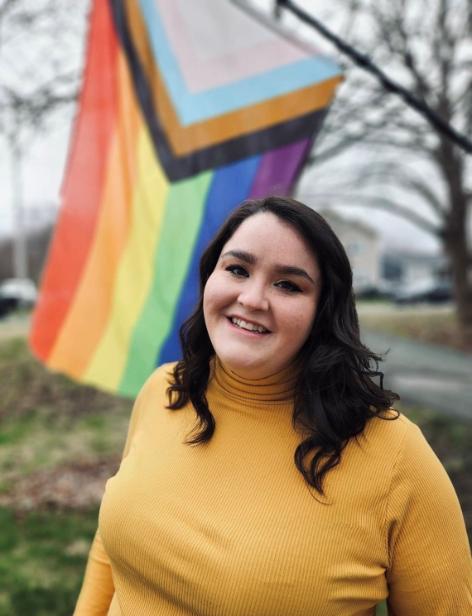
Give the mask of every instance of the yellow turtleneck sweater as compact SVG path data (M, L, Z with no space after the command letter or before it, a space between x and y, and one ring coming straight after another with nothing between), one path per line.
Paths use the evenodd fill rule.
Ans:
M308 487L294 465L293 455L301 436L292 429L292 375L287 371L267 379L247 383L217 365L206 395L216 421L216 431L210 442L195 447L182 443L196 422L192 407L175 411L166 410L169 365L159 368L143 387L134 407L123 460L118 473L107 484L99 516L99 526L74 616L373 616L376 604L388 596L390 613L399 616L464 616L472 614L471 561L463 520L455 493L443 468L417 428L403 416L393 421L371 419L363 435L347 444L340 465L326 475L324 497Z

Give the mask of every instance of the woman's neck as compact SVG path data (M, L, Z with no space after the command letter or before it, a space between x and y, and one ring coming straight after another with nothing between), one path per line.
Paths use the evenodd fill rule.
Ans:
M286 402L293 399L296 380L298 375L298 366L295 362L286 368L278 372L262 378L252 379L238 374L222 363L219 359L215 357L212 362L211 379L217 388L221 390L223 394L235 400L261 404L273 405L275 403Z

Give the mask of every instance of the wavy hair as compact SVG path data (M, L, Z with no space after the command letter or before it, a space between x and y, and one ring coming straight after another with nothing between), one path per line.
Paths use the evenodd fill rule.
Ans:
M386 413L398 395L382 388L383 374L377 370L381 357L372 352L361 342L352 286L352 270L343 246L327 222L311 208L285 196L245 201L226 220L202 256L200 264L200 298L193 314L185 321L180 330L183 359L176 364L173 374L173 382L168 389L169 403L168 408L176 410L191 402L197 414L198 424L186 441L190 444L199 444L210 440L215 430L215 421L207 402L206 396L211 360L215 353L205 325L203 310L203 293L207 280L214 270L224 246L244 220L259 213L270 212L295 229L311 247L321 272L321 291L311 332L298 354L300 370L296 382L294 396L293 424L304 436L294 452L294 462L308 484L322 494L324 475L340 462L342 452L349 440L362 433L369 419L376 416L388 419L398 416ZM381 377L379 386L374 382L373 377Z

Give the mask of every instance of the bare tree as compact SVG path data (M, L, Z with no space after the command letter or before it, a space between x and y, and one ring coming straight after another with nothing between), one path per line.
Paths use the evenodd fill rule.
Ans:
M80 51L88 0L78 0L74 2L65 2L61 0L0 0L0 134L10 139L13 133L21 130L46 128L54 112L75 101L80 77L81 55Z
M28 269L26 242L26 232L23 221L22 170L25 154L35 136L47 132L57 121L69 121L72 105L76 99L80 76L81 54L80 49L88 0L76 0L70 3L59 0L0 0L0 138L5 141L10 157L10 173L16 225L14 259L16 275L23 277L27 275Z
M360 205L383 209L406 219L438 238L450 261L454 283L458 319L465 335L472 336L472 252L470 226L470 215L472 196L472 157L451 142L447 136L436 131L416 112L408 108L402 100L386 92L374 78L354 66L344 57L340 60L347 65L347 79L341 88L316 145L312 160L318 170L314 190L321 201L347 205ZM343 34L352 45L368 54L378 66L425 101L445 120L470 138L472 132L472 0L335 0L337 20L331 28ZM312 8L314 15L319 9L317 3ZM328 27L331 21L325 17Z

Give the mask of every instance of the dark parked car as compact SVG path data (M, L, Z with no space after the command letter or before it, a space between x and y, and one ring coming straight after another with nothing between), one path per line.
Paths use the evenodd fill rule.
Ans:
M0 283L0 319L17 308L31 308L35 304L37 297L37 291L33 281L27 279L15 278L7 279Z
M394 286L383 281L376 285L370 284L356 289L355 292L356 299L363 300L391 300L394 294Z
M449 302L453 299L453 290L450 282L430 282L426 284L419 284L413 287L410 287L401 291L397 292L393 298L396 304L405 304L426 303L437 304Z

